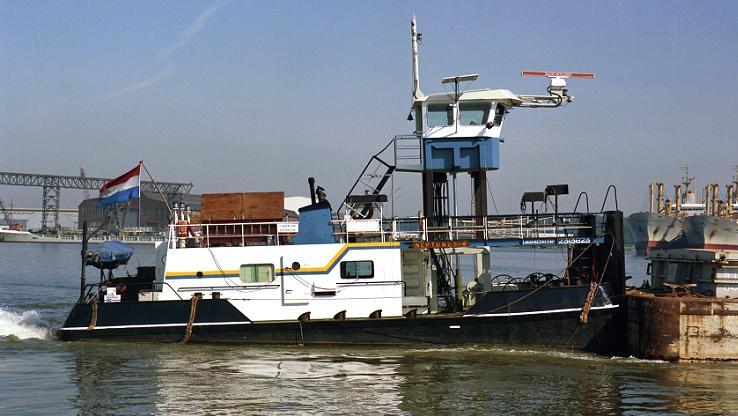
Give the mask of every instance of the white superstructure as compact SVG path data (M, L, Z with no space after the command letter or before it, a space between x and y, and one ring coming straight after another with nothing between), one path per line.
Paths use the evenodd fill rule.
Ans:
M399 243L375 243L329 244L169 249L163 244L156 249L160 265L165 256L162 281L167 283L156 300L171 300L186 299L199 291L205 299L215 296L227 299L253 321L280 320L292 320L309 311L312 319L328 319L343 311L347 318L358 317L365 318L379 309L382 316L400 316L403 312L404 282L402 278ZM415 286L424 286L424 282L413 282Z

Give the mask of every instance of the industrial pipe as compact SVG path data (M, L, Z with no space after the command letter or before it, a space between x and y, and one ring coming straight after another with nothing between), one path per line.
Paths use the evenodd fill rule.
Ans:
M675 191L675 210L677 215L680 215L681 211L681 203L682 199L681 190L681 185L677 184L679 185L674 185Z
M308 181L310 192L311 200L312 204L316 204L315 182L315 181L314 177L310 177L309 176Z
M709 194L710 196L710 185L706 185L704 189L703 201L705 208L705 214L709 216L711 211L710 206L710 202L711 200Z

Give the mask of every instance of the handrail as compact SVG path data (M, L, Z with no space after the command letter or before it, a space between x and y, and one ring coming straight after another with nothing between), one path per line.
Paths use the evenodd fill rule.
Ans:
M125 285L128 286L144 286L144 285L153 287L160 284L165 285L181 300L184 300L177 292L168 282L164 281L159 281L155 280L150 282L126 282ZM90 283L86 285L85 296L82 298L86 300L84 303L90 303L90 295L94 287L99 287L100 290L105 282L97 282L95 283ZM159 291L153 290L154 293Z
M617 190L614 184L612 184L608 186L603 202L600 212L604 212L604 208L608 198L610 189L612 188L613 189L615 205L616 211L619 211L617 194Z
M584 191L582 191L579 195L576 202L575 206L573 210L575 212L577 212L577 210L580 200L582 196L585 196L586 210L587 214L591 213L590 212L589 205L589 198L588 194Z
M588 214L576 213L538 214L477 216L446 216L440 222L422 217L415 217L384 219L354 219L349 217L332 220L336 240L341 242L356 241L428 241L437 238L441 240L476 240L482 238L486 240L539 238L562 238L587 236L592 225L585 219ZM197 247L212 247L214 238L216 244L238 245L245 246L249 244L266 245L280 245L289 242L289 237L295 235L293 231L280 231L279 224L288 224L292 226L300 223L295 221L272 221L268 222L233 222L218 224L200 224L170 225L169 240L169 249L186 248L188 239L197 238Z

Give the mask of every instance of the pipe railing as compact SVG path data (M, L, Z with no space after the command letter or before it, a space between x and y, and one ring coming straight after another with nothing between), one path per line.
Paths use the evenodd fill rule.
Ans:
M347 218L332 221L334 235L339 242L360 241L379 241L482 240L582 237L591 235L592 225L584 220L584 214L541 214L476 217L472 216L444 217L430 219L422 217L383 219L359 219ZM299 223L295 221L288 222L238 222L218 224L191 224L169 225L168 245L169 249L223 246L271 245L291 244L289 239L297 233Z
M183 299L174 288L166 281L153 280L149 282L130 282L121 283L126 286L137 287L150 288L150 290L143 291L139 291L139 293L162 293L165 286L182 301ZM82 290L83 294L80 298L79 303L84 303L84 304L92 302L94 297L102 295L102 287L112 287L109 282L104 281L102 282L95 282L86 284Z

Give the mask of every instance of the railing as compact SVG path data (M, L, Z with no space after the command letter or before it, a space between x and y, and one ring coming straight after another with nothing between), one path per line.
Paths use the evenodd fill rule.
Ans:
M122 282L118 282L128 287L137 287L138 289L145 288L145 291L141 290L137 291L137 293L152 293L157 292L162 293L165 286L182 301L183 299L179 294L168 282L164 281L137 282L133 281ZM115 287L116 285L109 281L104 281L102 282L89 283L85 285L84 294L80 299L80 303L88 303L92 302L94 298L103 295L102 288L105 287Z
M234 222L232 223L198 224L183 224L169 225L168 242L170 248L183 248L188 247L195 243L200 247L206 247L227 245L232 246L261 245L280 245L282 241L294 235L299 227L299 222Z
M519 240L524 241L540 239L542 245L552 239L592 237L595 232L590 215L573 213L571 214L545 214L477 217L469 216L435 218L433 219L415 217L387 219L360 219L346 218L332 221L335 237L338 242L436 241L473 240ZM292 237L298 232L299 222L233 222L235 223L170 225L168 242L171 249L201 247L267 245L277 245L292 244Z

